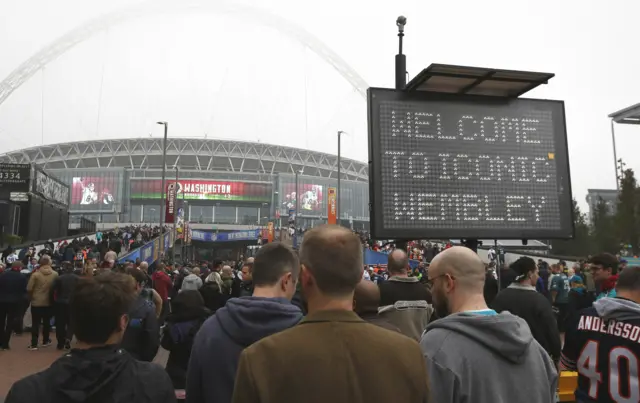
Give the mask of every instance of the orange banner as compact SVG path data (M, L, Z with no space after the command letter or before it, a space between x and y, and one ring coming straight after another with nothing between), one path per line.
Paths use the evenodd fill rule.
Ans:
M268 231L267 238L269 243L272 243L274 240L274 224L273 222L269 222L267 227Z
M336 213L336 187L329 187L327 196L328 218L328 224L336 224L337 220Z

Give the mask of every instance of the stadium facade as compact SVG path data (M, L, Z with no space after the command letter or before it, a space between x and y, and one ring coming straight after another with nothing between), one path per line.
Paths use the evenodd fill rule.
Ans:
M167 181L175 181L176 171L179 179L178 205L184 202L186 219L196 227L227 229L254 227L271 221L284 225L295 206L296 175L298 171L298 190L301 195L298 225L307 227L327 221L327 188L337 186L337 157L329 154L277 145L227 140L175 138L167 140L166 167ZM0 162L23 163L34 164L59 178L71 187L69 208L71 224L76 223L83 217L96 222L101 228L130 223L158 223L161 209L163 141L157 138L97 140L46 145L19 150L0 155ZM361 229L368 228L369 214L368 168L366 163L342 158L340 208L342 223Z

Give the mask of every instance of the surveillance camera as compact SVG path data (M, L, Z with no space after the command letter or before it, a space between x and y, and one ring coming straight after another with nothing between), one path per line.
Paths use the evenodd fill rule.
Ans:
M396 25L400 27L406 25L406 17L402 16L399 16L396 21Z

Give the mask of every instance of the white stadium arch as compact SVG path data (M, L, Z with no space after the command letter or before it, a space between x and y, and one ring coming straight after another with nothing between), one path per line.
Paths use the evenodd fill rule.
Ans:
M59 56L85 40L102 31L135 18L170 12L185 12L202 11L240 15L257 23L274 29L298 41L306 46L334 68L364 98L368 86L364 79L337 54L315 36L300 26L282 17L256 7L214 0L155 0L146 2L95 18L73 29L43 48L24 62L7 76L0 84L0 105L8 99L10 95L42 68Z

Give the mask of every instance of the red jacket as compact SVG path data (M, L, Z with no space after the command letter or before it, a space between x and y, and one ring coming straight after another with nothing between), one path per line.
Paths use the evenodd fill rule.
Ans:
M153 287L159 295L164 302L168 299L169 293L173 285L171 280L169 276L165 272L161 271L157 271L152 275Z

